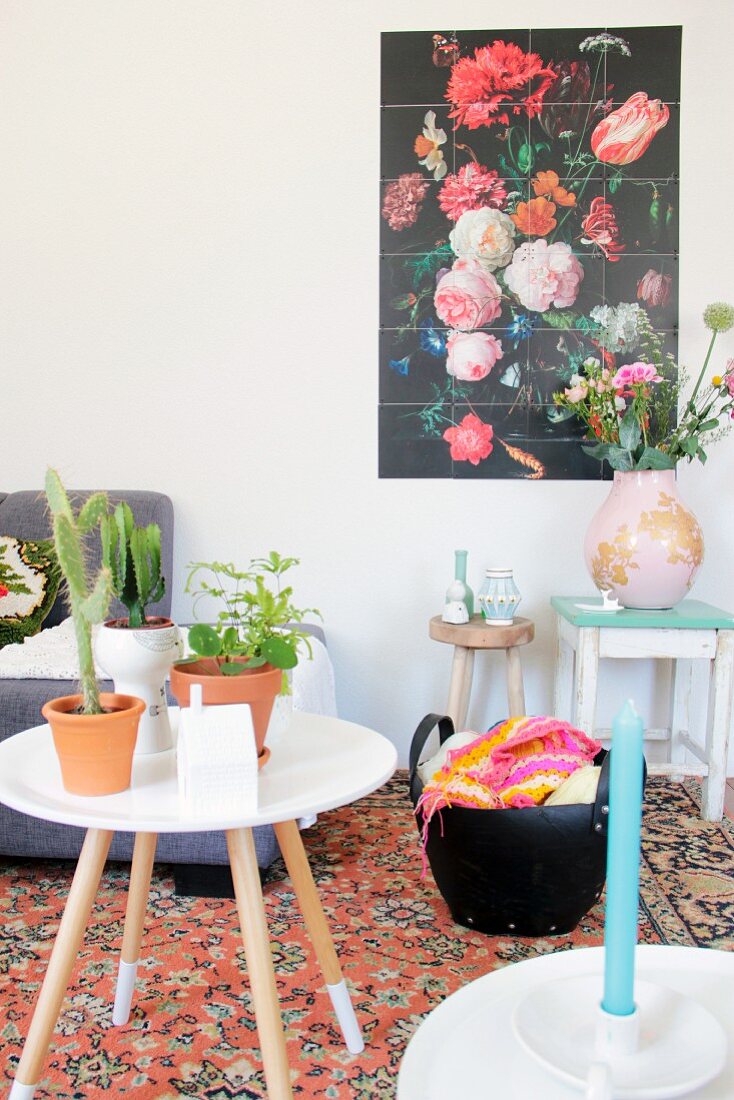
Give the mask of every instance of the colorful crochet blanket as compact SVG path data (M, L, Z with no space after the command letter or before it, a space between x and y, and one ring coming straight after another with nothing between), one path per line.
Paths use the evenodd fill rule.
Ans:
M477 809L521 808L540 804L577 769L591 763L601 748L600 744L569 724L552 717L516 717L497 724L467 745L449 752L443 765L426 784L416 807L416 812L423 815L425 832L434 813L444 808L455 806Z

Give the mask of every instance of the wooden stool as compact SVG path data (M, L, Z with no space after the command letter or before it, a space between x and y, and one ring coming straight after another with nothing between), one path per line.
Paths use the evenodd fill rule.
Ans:
M448 700L446 711L451 717L457 730L464 729L471 691L475 651L505 649L507 663L506 670L509 711L508 717L523 716L526 712L521 662L518 648L532 641L535 633L535 623L527 618L516 617L511 625L496 626L487 624L481 615L475 614L468 624L457 625L444 622L440 616L434 616L429 623L429 636L434 640L454 646L454 652Z

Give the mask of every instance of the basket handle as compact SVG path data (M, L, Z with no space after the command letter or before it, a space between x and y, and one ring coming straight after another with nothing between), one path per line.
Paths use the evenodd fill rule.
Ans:
M611 749L606 754L602 763L600 775L592 818L592 830L601 835L606 836L608 831L609 813L609 796L611 753ZM647 766L646 761L643 757L643 793L647 780Z
M424 717L417 727L412 739L409 755L409 771L411 785L414 778L421 754L427 740L434 728L438 724L440 744L444 743L455 731L453 720L449 716L430 713Z

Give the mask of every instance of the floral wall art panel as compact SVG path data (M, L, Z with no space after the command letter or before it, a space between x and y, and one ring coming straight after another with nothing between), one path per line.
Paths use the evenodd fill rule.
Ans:
M382 36L380 239L380 477L579 479L609 477L610 471L581 450L586 428L553 398L579 384L579 372L590 357L598 360L603 380L627 363L677 353L680 51L681 27L575 29L389 32Z

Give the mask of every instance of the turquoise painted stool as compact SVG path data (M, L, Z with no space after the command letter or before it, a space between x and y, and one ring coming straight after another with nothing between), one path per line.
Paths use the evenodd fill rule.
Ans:
M595 727L599 662L601 658L645 658L673 660L670 728L647 730L648 739L669 740L668 763L650 765L649 773L679 776L703 775L702 819L720 821L723 814L729 737L734 703L734 616L701 601L685 600L671 610L655 611L625 609L614 612L600 610L602 601L584 597L573 598L553 596L550 601L557 615L558 643L555 676L554 714L599 738L610 737L610 731ZM690 718L690 701L693 660L708 661L710 688L703 743L693 739ZM599 610L582 610L578 605L599 603ZM697 758L698 764L685 763L686 750Z

